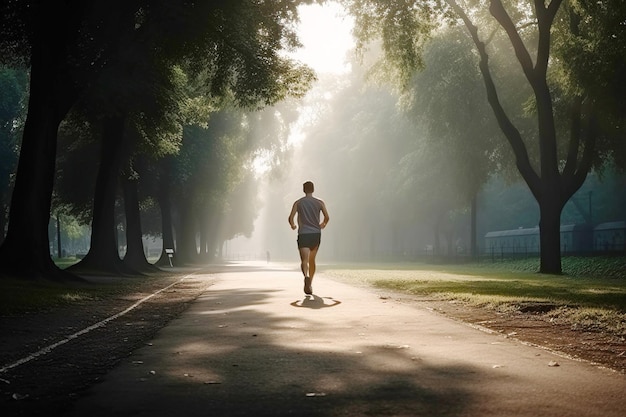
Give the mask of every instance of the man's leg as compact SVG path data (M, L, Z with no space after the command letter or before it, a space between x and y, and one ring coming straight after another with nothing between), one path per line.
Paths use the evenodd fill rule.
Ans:
M310 249L306 247L301 247L303 248L299 248L299 250L301 261L301 270L305 278L309 276L309 265Z
M304 290L305 294L311 295L313 293L312 286L312 282L316 269L315 257L316 257L318 247L310 249L308 256L308 271L309 275L307 277L305 274L305 281Z
M317 247L311 249L309 254L308 261L308 266L309 276L312 280L316 271L316 256L319 246L315 246Z

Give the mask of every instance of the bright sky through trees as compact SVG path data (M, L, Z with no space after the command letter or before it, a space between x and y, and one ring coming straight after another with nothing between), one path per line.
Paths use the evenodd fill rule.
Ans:
M300 23L298 27L298 35L303 47L291 54L293 58L313 68L320 77L324 75L338 75L345 74L351 71L351 66L348 62L348 55L354 47L355 43L351 32L353 27L353 20L338 3L328 2L323 5L316 4L300 6ZM302 115L297 123L293 125L289 141L292 144L300 144L305 138L302 130L302 125L308 123L314 116L315 109L307 108L306 104L300 108ZM258 177L270 169L269 159L271 155L264 153L258 153L253 162L253 168ZM326 98L330 98L331 92L326 92Z
M328 2L322 6L315 4L300 7L300 24L297 32L304 47L292 54L294 58L310 66L319 74L324 73L344 73L350 71L350 65L346 63L346 53L355 45L351 32L353 25L352 18L348 17L344 10L338 3Z

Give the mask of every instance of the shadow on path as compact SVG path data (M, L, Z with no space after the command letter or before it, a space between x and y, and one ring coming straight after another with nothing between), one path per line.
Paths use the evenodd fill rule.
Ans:
M337 305L341 304L341 301L333 299L332 297L321 297L314 295L308 295L302 300L297 300L289 304L295 307L301 307L313 309L319 309L338 306ZM324 299L330 300L329 304L325 303Z
M72 416L211 416L298 417L355 416L463 416L467 417L502 416L530 417L623 416L623 379L560 360L563 365L557 368L546 366L551 354L493 335L489 335L429 312L379 297L374 293L325 279L317 283L329 297L315 295L294 301L294 291L301 291L299 272L270 268L257 272L236 266L237 273L219 273L215 282L182 316L160 331L150 344L139 349L76 402Z

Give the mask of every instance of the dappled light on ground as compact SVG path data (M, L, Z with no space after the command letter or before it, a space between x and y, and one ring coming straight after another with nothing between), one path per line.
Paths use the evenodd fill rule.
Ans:
M197 300L185 314L162 330L150 344L136 351L127 363L117 368L82 401L78 401L74 415L122 415L127 410L147 415L157 415L165 410L175 410L189 416L205 416L207 410L218 416L250 415L253 409L255 416L338 416L342 415L411 416L535 416L539 408L545 416L577 416L582 402L613 415L608 397L625 382L593 369L493 333L485 333L426 310L316 275L315 281L316 295L296 297L302 291L300 271L267 269L216 274L215 284ZM611 379L611 385L604 383L601 389L588 381L599 377ZM529 408L526 399L531 396L536 406ZM557 361L561 366L550 366Z

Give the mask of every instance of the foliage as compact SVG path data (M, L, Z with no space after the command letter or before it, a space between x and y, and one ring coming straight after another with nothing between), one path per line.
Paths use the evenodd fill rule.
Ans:
M387 73L401 88L406 88L407 74L421 68L421 61L414 56L422 56L425 42L437 27L460 23L464 26L478 55L479 68L484 82L487 99L504 137L515 155L515 164L540 206L541 270L545 272L561 273L559 227L562 208L583 183L594 162L599 166L603 158L611 155L616 146L603 139L614 136L613 128L603 129L601 113L602 105L597 86L608 86L617 81L606 70L611 62L623 62L623 42L617 47L610 41L606 51L593 48L584 40L621 39L623 19L608 17L607 12L593 13L606 7L602 2L594 6L582 0L570 8L555 0L548 3L519 1L461 2L445 0L445 8L442 3L368 0L348 1L357 17L357 32L364 42L372 41L372 33L381 37L386 60L395 68ZM532 92L526 107L535 120L536 128L527 130L515 120L515 111L507 107L497 75L497 68L491 62L491 56L512 59ZM365 25L377 18L384 20L391 13L400 25L391 24L388 28L368 31ZM433 11L446 9L448 19L430 19L439 24L430 26L416 16L415 10L422 10L424 16L432 17ZM567 59L568 46L570 51L592 52L580 60ZM593 71L585 62L599 62L604 71ZM562 68L569 77L554 77ZM500 38L506 41L507 48L498 47ZM615 102L608 114L617 114ZM588 34L581 35L586 27L592 28ZM564 88L568 81L574 88ZM536 139L537 147L529 145ZM403 41L390 44L393 39ZM613 27L600 29L604 25Z
M70 278L53 266L46 249L48 241L46 226L52 200L55 151L57 147L57 128L72 107L76 120L65 124L66 139L85 139L80 126L87 127L89 133L98 133L103 119L127 123L124 140L106 155L123 156L125 166L136 163L128 158L141 154L158 158L178 152L184 123L193 122L221 106L224 100L246 110L256 110L288 97L301 97L315 77L311 69L287 58L283 51L298 45L293 24L297 19L298 1L252 2L241 0L226 2L173 0L136 0L44 2L34 0L3 2L0 8L0 46L2 63L32 66L30 106L13 200L11 222L5 243L0 249L0 255L11 274L19 273ZM14 253L29 254L38 260L29 263L30 272L16 263ZM88 138L75 148L92 152ZM122 134L118 132L102 144L104 149ZM130 166L127 173L134 178L139 173ZM119 173L116 165L108 175L116 177ZM69 177L70 164L65 166L65 178ZM189 87L194 82L195 91Z
M407 112L421 126L428 130L416 155L423 160L417 166L430 162L431 167L434 160L440 169L432 169L430 181L438 184L437 189L429 194L434 202L441 193L449 209L466 207L486 180L489 174L497 169L499 142L497 127L485 99L484 88L467 39L460 34L458 29L453 28L441 32L427 44L423 52L424 60L429 63L423 70L415 74L403 100ZM417 175L417 168L412 174Z
M26 101L28 90L27 72L22 69L12 69L4 66L0 66L0 191L6 192L8 185L9 176L13 171L17 158L19 147L18 136L23 125L26 111Z
M419 6L409 4L405 1L401 0L382 1L376 0L343 0L344 5L355 17L355 34L357 50L361 55L370 47L372 43L380 39L385 55L384 59L377 62L372 69L372 75L378 79L393 80L401 90L407 88L414 74L415 70L423 68L424 64L423 54L424 48L432 33L437 27L439 5L435 2L421 2Z
M615 160L618 168L622 170L626 168L625 124L626 120L626 88L622 80L626 74L626 27L624 23L626 16L626 4L619 0L573 0L565 5L555 30L554 55L561 65L555 76L562 87L570 92L583 93L590 96L596 104L601 134L598 140L599 153L595 161L595 167L599 168L607 160Z

